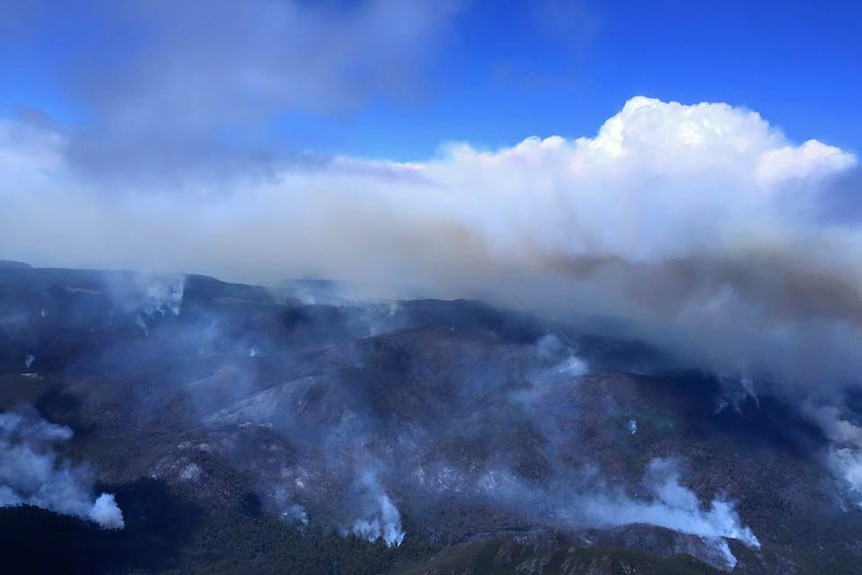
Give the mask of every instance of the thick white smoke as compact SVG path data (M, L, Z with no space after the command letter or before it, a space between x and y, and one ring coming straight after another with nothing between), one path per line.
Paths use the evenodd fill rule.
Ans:
M122 529L125 525L122 513L116 502L113 494L106 493L102 493L96 500L89 513L89 518L103 527L113 529Z
M94 499L93 492L93 478L87 470L58 459L53 450L54 443L71 439L72 430L64 426L55 425L43 420L33 410L21 410L0 415L0 507L30 505L95 522L105 529L121 529L125 526L123 516L112 494L104 493Z

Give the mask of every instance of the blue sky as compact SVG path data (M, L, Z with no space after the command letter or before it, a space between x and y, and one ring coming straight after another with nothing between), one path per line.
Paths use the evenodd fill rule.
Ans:
M326 86L360 92L355 99L317 109L312 102L274 96L266 102L266 112L195 132L195 138L244 142L271 153L303 151L415 161L433 156L443 142L462 141L489 148L512 145L530 135L590 136L632 96L644 95L686 103L725 102L755 110L797 142L812 138L857 152L862 148L862 35L858 34L862 3L845 0L823 2L637 0L504 2L474 0L470 2L401 2L416 7L399 22L397 15L381 25L406 30L380 50L406 51L403 61L393 63L383 54L359 65L382 68L367 85ZM117 104L104 96L120 83L137 81L138 67L170 66L170 50L163 51L165 21L176 18L179 30L195 26L194 11L149 10L147 2L128 2L129 9L108 8L109 3L90 1L53 3L2 1L6 22L0 26L0 113L9 116L22 107L39 109L61 124L78 128L117 121L103 110ZM323 2L333 26L364 2ZM246 28L225 31L226 43L245 43L256 34L254 23ZM246 47L243 58L265 58L270 45ZM284 82L303 82L303 69L286 66ZM434 20L434 26L413 34L411 18ZM201 50L197 57L206 61L207 40L182 47ZM283 56L303 59L311 43ZM241 102L217 103L234 114L243 107ZM275 38L290 38L290 25L274 34ZM374 43L374 37L358 41L358 51ZM167 83L176 79L156 76L144 81Z

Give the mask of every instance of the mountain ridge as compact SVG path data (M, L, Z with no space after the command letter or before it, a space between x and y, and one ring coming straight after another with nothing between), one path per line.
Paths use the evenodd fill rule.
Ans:
M671 369L664 353L645 344L582 331L577 326L465 300L309 304L268 289L191 276L15 268L0 270L0 412L28 402L49 422L69 426L76 435L55 454L90 466L101 491L114 490L128 526L124 533L94 532L89 537L128 541L118 556L107 553L91 572L179 571L253 569L263 572L357 572L424 573L473 572L592 573L731 570L738 573L813 573L826 564L843 573L862 553L855 541L862 518L823 462L827 441L820 429L780 397L755 396L715 375ZM132 550L157 529L132 512L154 492L196 512L163 563L153 567ZM0 523L7 528L23 520L56 524L43 510L3 507ZM388 548L381 537L390 532L404 540ZM547 533L532 543L523 539L525 533ZM269 551L247 554L259 541ZM285 554L307 559L285 563Z

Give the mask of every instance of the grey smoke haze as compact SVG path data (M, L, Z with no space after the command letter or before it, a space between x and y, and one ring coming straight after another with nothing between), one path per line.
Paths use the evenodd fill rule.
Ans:
M200 272L250 282L277 282L286 277L326 277L350 283L358 297L471 297L558 314L581 312L625 318L632 333L674 350L687 364L752 379L756 390L770 391L771 382L781 381L781 392L830 395L840 386L857 385L860 371L860 231L851 221L823 216L838 205L836 186L845 202L858 165L854 154L812 140L797 146L755 113L721 104L684 105L634 97L592 137L529 139L514 147L491 152L453 144L437 159L411 165L340 157L316 166L282 166L265 182L253 176L216 184L204 179L180 191L132 186L107 195L75 170L66 134L28 121L0 123L0 236L1 256L42 265L118 266L169 272Z
M299 376L253 393L254 385L241 372L228 377L248 396L222 409L213 396L217 382L195 382L187 391L198 399L205 426L266 431L258 446L265 458L236 446L228 456L259 478L262 494L271 494L276 511L289 521L322 526L334 520L340 532L395 546L414 535L400 520L404 512L416 519L427 506L485 505L533 525L565 530L628 526L636 524L658 526L702 539L721 568L732 568L736 561L725 539L735 539L755 548L760 544L751 530L743 524L732 502L717 495L705 504L685 485L673 462L656 458L645 467L640 495L636 495L616 477L600 470L584 471L587 460L566 461L562 444L579 439L570 418L595 417L596 410L607 418L617 417L626 437L630 421L612 405L570 404L568 398L579 395L578 381L590 368L560 336L548 334L533 344L507 345L492 351L467 340L442 356L436 349L413 350L409 367L394 380L377 381L387 373L376 371L372 364L382 361L381 350L328 347L324 371L314 376L301 376L310 370L297 356L286 370ZM524 477L524 467L516 471L524 440L540 454ZM266 470L272 453L284 453L275 469ZM424 402L413 411L414 393ZM395 317L391 326L404 325L404 319ZM516 430L531 429L528 440ZM424 398L423 387L436 390ZM244 345L235 354L247 357ZM266 352L252 361L266 361ZM419 528L433 529L433 520Z
M55 425L43 420L32 408L0 414L0 507L30 505L95 522L105 529L122 529L124 525L123 515L116 503L113 494L103 493L94 499L93 492L94 478L89 470L59 459L53 450L53 444L71 439L73 431L67 427Z

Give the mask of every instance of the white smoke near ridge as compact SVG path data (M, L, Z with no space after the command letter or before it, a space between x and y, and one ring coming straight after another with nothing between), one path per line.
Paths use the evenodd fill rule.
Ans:
M95 522L105 529L122 529L125 525L122 513L117 505L113 494L104 493L93 499L93 479L86 469L74 466L65 461L59 461L52 448L53 443L72 439L72 430L67 427L52 424L38 417L34 410L23 410L0 414L0 507L30 505Z
M458 492L468 490L488 499L533 514L544 510L546 521L552 526L572 528L605 528L641 524L661 527L684 534L700 537L720 555L722 566L732 570L737 562L725 540L735 539L752 548L760 548L760 542L751 529L743 525L733 503L720 497L714 497L707 508L702 506L696 494L682 484L675 464L671 460L655 458L648 465L642 483L653 498L647 499L635 498L621 491L606 487L578 489L568 485L559 485L552 489L547 489L526 485L513 474L497 471L487 472L471 483L465 483L465 476L445 467L442 472L449 477L432 477L425 481L433 485L451 485L454 473L459 487L453 488Z
M142 312L148 316L171 314L177 317L180 313L183 296L185 277L180 275L170 277L162 277L149 282L144 286L144 296L142 304Z
M135 273L127 277L119 277L107 276L109 291L112 303L123 313L135 314L148 319L170 315L179 317L181 310L186 279L184 274L159 274Z
M70 170L63 134L40 127L0 121L0 256L41 265L131 266L141 269L208 273L236 281L273 282L289 276L320 276L349 281L360 295L396 296L475 297L509 305L625 317L636 334L672 349L696 366L807 388L815 381L855 382L862 367L860 320L862 229L822 219L832 180L858 166L853 154L814 140L796 146L754 112L719 104L684 105L635 96L591 138L530 138L511 148L487 153L462 144L448 146L440 157L423 163L407 164L343 158L315 167L284 167L270 180L233 181L222 190L204 182L173 193L157 189L107 193Z

